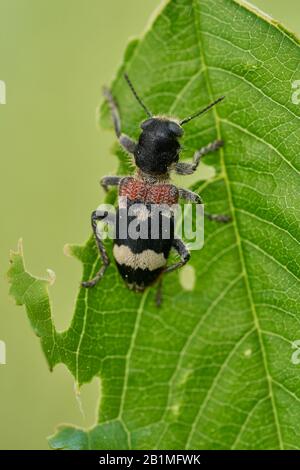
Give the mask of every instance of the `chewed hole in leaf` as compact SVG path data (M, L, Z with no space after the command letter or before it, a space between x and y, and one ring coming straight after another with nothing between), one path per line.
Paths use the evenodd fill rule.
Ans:
M181 268L181 269L179 273L179 278L181 287L185 290L187 291L191 291L194 289L196 280L195 268L191 265L186 265Z
M92 381L79 387L75 382L74 385L74 391L78 406L83 419L84 427L90 427L97 424L98 419L98 415L95 410L99 408L101 389L101 381L99 377L94 377Z

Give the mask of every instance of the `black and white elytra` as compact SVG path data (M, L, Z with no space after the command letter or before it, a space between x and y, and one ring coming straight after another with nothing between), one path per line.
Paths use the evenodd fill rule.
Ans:
M190 253L182 240L174 237L174 221L171 215L170 235L167 240L161 236L155 239L151 238L151 224L154 218L150 214L150 205L164 204L171 206L177 203L179 198L196 203L203 203L199 195L186 189L178 188L169 182L169 177L171 170L181 175L192 174L198 167L201 157L220 148L223 144L222 140L217 140L195 152L192 163L178 162L181 148L179 140L183 133L182 126L191 120L207 111L221 101L224 97L218 99L200 111L180 121L175 119L158 116L154 117L137 94L126 73L125 78L135 97L148 115L148 119L141 123L142 130L137 143L121 132L121 124L117 105L109 90L104 89L104 95L109 105L116 134L121 145L128 153L134 156L134 161L137 168L135 176L106 176L100 181L106 192L110 186L119 186L119 204L116 217L112 214L105 214L105 222L115 223L116 234L113 249L113 255L120 274L129 288L140 292L157 281L158 286L156 298L157 305L161 304L162 280L163 275L181 267L190 259ZM118 221L124 211L128 214L129 208L136 203L140 206L138 217L149 219L149 236L145 239L133 238L128 231L122 238L118 235ZM102 277L110 262L105 247L97 230L97 222L104 219L103 213L94 211L90 219L102 262L101 268L93 279L82 282L82 287L94 287ZM227 222L231 220L229 216L204 213L207 218L219 222ZM167 261L172 248L176 250L180 256L180 261L167 266Z

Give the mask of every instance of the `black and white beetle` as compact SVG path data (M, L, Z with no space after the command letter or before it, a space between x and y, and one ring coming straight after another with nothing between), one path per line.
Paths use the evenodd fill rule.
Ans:
M150 204L166 204L170 206L177 203L179 198L195 203L202 203L199 195L186 189L178 188L169 182L170 171L183 175L188 175L193 173L198 167L201 157L220 148L224 142L220 140L216 140L195 152L192 163L179 162L179 156L181 148L179 141L183 134L183 125L204 113L221 101L224 97L218 99L203 109L184 119L180 120L158 116L153 116L137 94L126 73L125 78L133 94L148 116L146 120L141 123L142 130L137 143L121 132L121 124L117 105L108 88L104 90L104 95L107 100L111 113L115 131L120 144L128 153L133 155L137 170L135 176L104 176L100 183L106 191L111 186L119 186L119 199L125 197L127 202L126 207L122 209L128 211L129 206L134 203L140 203L148 213ZM174 226L169 239L134 239L129 236L125 238L119 238L117 229L114 242L113 253L119 272L129 288L140 292L153 283L158 282L156 299L157 305L161 303L162 276L179 268L186 264L190 257L190 253L182 240L174 237ZM121 209L119 205L116 216L98 211L92 212L91 221L93 230L100 255L103 264L94 278L88 281L82 282L82 287L94 287L102 277L110 262L105 247L97 230L97 222L101 220L110 223L118 223L118 217ZM204 213L208 219L220 222L229 222L229 216ZM175 249L180 256L180 261L170 265L167 262L171 248Z

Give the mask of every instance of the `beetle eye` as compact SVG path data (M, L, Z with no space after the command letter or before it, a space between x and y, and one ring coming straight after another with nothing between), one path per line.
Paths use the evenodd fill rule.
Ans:
M140 127L144 130L155 121L155 118L151 118L149 119L148 119L142 122Z
M174 121L170 121L168 124L168 127L170 131L178 137L181 137L183 133L183 129L175 122Z

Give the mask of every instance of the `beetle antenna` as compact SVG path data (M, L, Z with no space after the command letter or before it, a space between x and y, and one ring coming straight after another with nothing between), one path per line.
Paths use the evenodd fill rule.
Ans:
M138 95L132 83L127 74L128 73L124 73L124 77L128 84L133 94L138 102L144 110L149 117L152 117L152 114L146 106Z
M195 118L203 114L209 110L214 106L220 102L226 97L224 95L213 102L203 109L188 117L184 119L179 122L180 125L183 125Z

